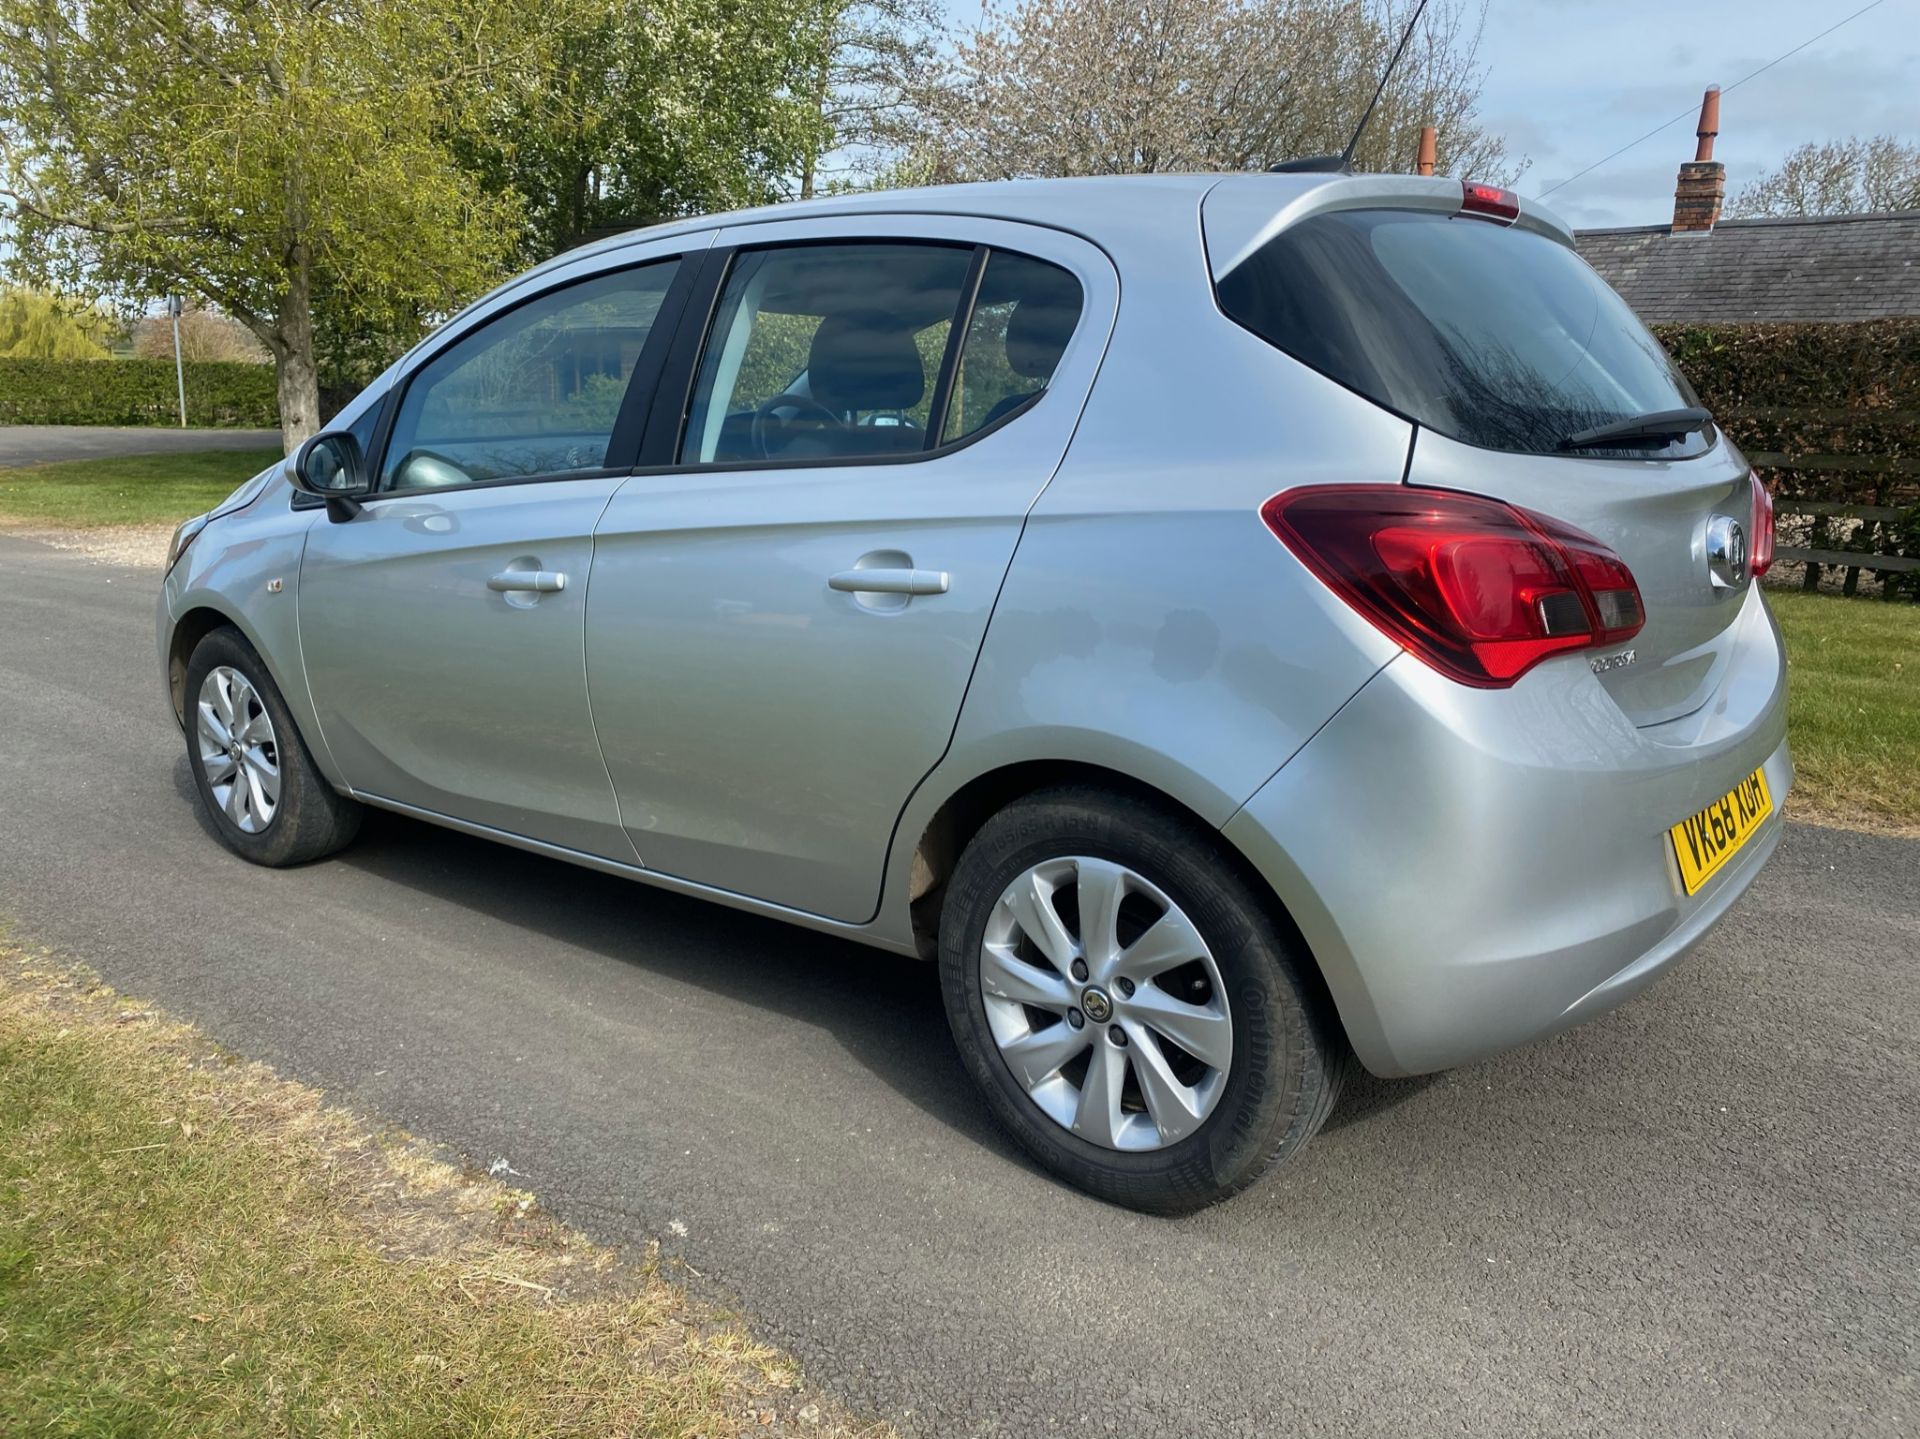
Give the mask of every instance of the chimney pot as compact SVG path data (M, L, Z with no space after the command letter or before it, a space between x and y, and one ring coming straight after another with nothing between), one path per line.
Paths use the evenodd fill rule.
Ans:
M1422 128L1420 133L1417 160L1417 173L1422 176L1431 176L1436 168L1437 152L1437 132L1435 126L1429 125Z
M1708 87L1704 95L1697 130L1696 156L1693 161L1681 163L1676 189L1671 233L1710 232L1718 220L1725 194L1725 166L1713 159L1714 142L1719 130L1720 88L1716 85Z
M1720 87L1712 84L1705 92L1696 131L1697 142L1695 162L1712 161L1714 141L1719 131Z

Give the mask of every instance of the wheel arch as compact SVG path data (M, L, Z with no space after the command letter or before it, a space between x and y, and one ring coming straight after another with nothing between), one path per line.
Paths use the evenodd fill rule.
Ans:
M1027 795L1062 786L1083 786L1135 798L1177 815L1209 836L1218 855L1260 900L1267 914L1288 942L1309 961L1306 975L1325 1011L1345 1036L1345 1027L1320 961L1284 899L1251 859L1195 805L1149 782L1101 764L1074 759L1044 758L1008 762L970 777L939 802L920 828L910 860L907 895L915 950L925 959L937 956L937 923L946 882L966 844L994 814Z
M167 687L176 720L184 726L186 713L185 673L195 648L213 631L226 626L235 629L259 657L295 719L298 728L330 783L338 783L332 772L331 758L309 703L303 663L297 654L285 666L276 659L276 645L265 642L243 613L218 601L218 597L206 591L194 595L172 624L167 643Z
M260 648L238 619L212 604L202 601L193 605L174 620L168 637L167 660L167 683L169 698L176 720L184 726L186 718L186 670L194 651L207 635L222 627L232 627L239 631L258 652ZM280 675L274 674L276 684L280 684ZM263 654L262 661L272 667Z

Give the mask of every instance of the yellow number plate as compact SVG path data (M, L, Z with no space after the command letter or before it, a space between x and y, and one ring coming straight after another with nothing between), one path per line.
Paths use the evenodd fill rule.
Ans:
M1692 895L1748 842L1773 808L1763 771L1757 770L1723 798L1675 826L1669 832L1687 894Z

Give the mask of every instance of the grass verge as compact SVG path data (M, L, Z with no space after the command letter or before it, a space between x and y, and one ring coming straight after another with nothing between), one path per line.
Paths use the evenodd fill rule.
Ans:
M282 456L278 449L214 451L71 461L0 471L0 516L30 524L72 529L171 524L211 508L247 479Z
M528 1196L435 1160L413 1141L378 1138L309 1089L217 1052L194 1031L91 981L0 946L0 1414L9 1435L430 1436L670 1436L860 1432L800 1388L791 1364L660 1276L656 1259L629 1265L557 1225Z
M1819 822L1920 832L1920 606L1773 590L1767 597L1785 637L1790 669L1789 734L1798 775L1789 813Z

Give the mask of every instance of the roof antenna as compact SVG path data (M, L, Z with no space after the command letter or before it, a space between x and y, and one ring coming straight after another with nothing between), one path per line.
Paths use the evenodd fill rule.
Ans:
M1353 155L1389 80L1397 67L1429 0L1419 1L1388 64L1383 71L1373 96L1362 115L1344 151L1338 155L1310 156L1271 164L1268 168L1272 173L1350 173Z

